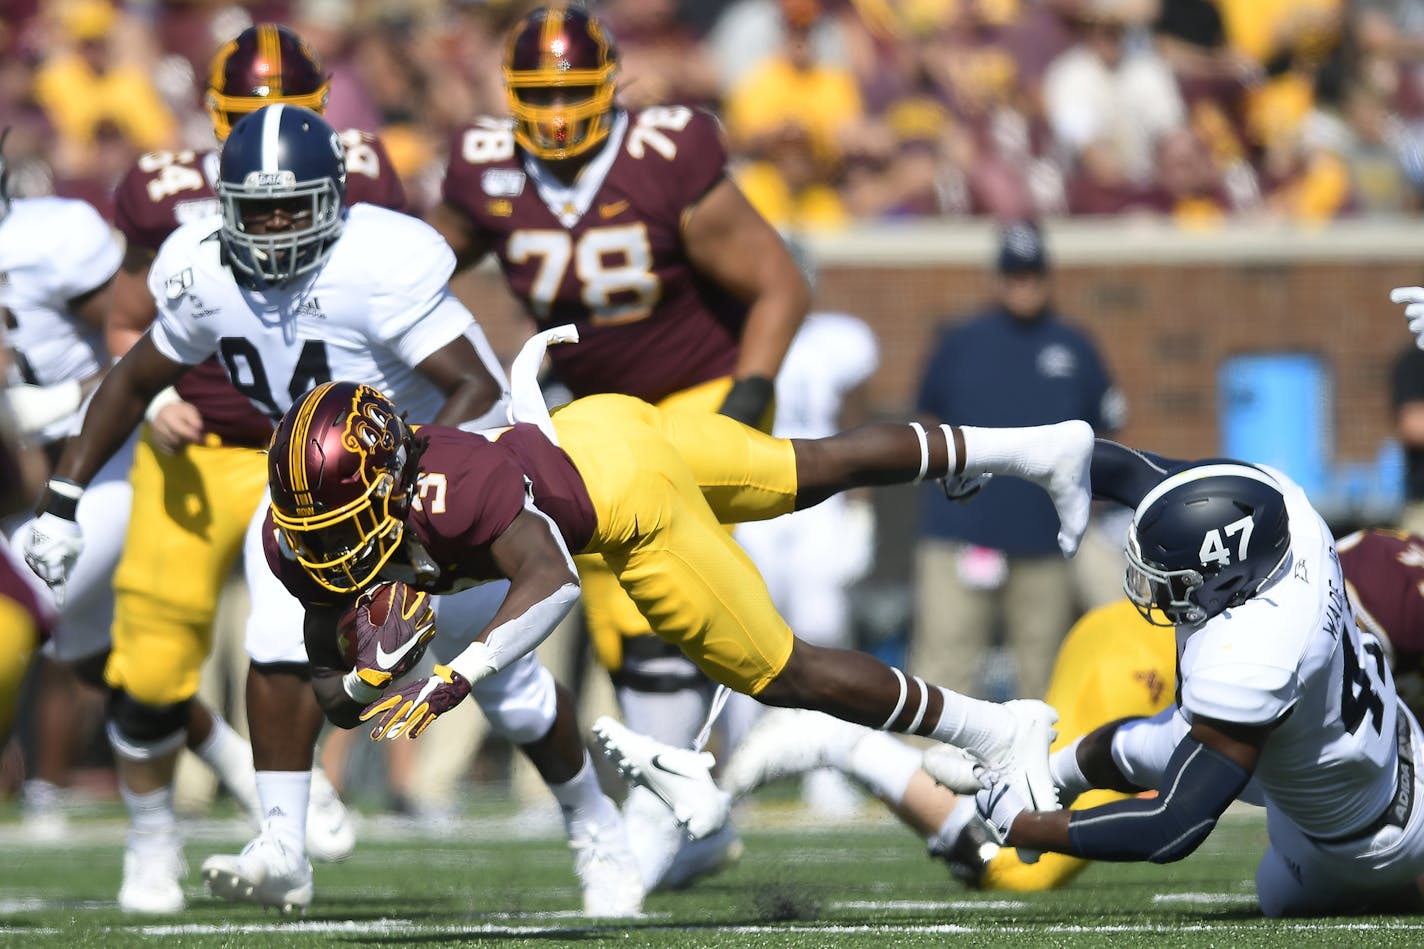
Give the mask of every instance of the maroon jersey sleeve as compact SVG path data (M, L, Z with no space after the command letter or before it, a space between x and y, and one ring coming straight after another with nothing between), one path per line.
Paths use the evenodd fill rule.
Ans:
M369 203L402 212L406 210L407 195L386 148L379 138L369 133L354 129L348 129L339 134L346 154L347 186L346 201L348 205L360 202Z
M115 193L115 226L123 234L130 245L145 247L156 251L166 237L181 223L218 211L218 202L204 169L206 153L182 152L153 152L141 156L122 179Z
M1424 538L1395 531L1367 530L1342 539L1338 547L1343 569L1361 619L1368 628L1387 637L1395 654L1397 667L1401 669L1417 667L1424 659Z
M419 434L429 440L420 461L421 480L408 524L440 568L440 583L430 588L437 593L461 586L460 581L488 581L502 576L493 562L489 546L510 527L531 496L537 508L552 519L572 553L582 550L591 538L595 523L593 508L576 469L566 454L550 442L536 426L521 424L501 432L496 441L444 426L422 426Z

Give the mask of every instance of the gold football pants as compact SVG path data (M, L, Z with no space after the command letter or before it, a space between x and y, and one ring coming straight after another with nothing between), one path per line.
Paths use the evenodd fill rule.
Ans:
M776 610L756 567L722 525L774 517L792 511L796 492L795 456L790 441L776 439L713 412L656 407L628 396L600 395L574 401L553 414L559 442L582 474L599 522L594 537L584 553L599 555L656 635L678 647L712 679L744 693L755 694L780 673L790 655L793 634Z
M156 448L147 427L136 447L132 472L133 504L124 550L115 575L115 609L112 650L105 672L107 683L146 705L167 705L191 698L198 689L200 668L211 648L212 625L222 587L241 551L246 529L262 497L266 482L266 458L260 450L199 443L170 454Z
M623 640L630 637L652 635L652 629L600 555L584 554L575 557L582 588L582 602L588 634L598 661L611 672L617 672L623 665ZM732 384L731 377L723 377L700 385L674 393L657 403L660 408L676 411L713 414L721 404ZM763 431L769 431L773 413L769 410L763 422Z

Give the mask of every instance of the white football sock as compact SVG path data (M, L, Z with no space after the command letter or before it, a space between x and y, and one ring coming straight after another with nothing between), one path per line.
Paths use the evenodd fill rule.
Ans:
M992 428L960 426L965 442L965 460L963 473L967 475L990 473L1022 477L1041 477L1047 474L1058 453L1047 448L1044 439L1052 426L1042 426L1015 428ZM1049 445L1057 444L1056 436Z
M900 804L912 777L919 769L922 753L887 733L867 729L863 737L850 748L843 766L838 762L832 763L863 785L876 797L893 805Z
M164 832L176 828L177 823L173 805L174 793L172 784L150 792L140 793L132 792L120 781L119 791L130 816L131 834L148 835Z
M929 737L964 749L983 757L999 750L1003 743L1002 736L1011 734L1015 726L1012 714L998 704L968 697L941 687L937 687L943 697L943 708L939 719Z
M260 820L261 812L251 748L247 741L241 738L221 716L212 712L213 724L211 734L196 750L196 754L211 768L220 781L246 811Z
M566 828L571 833L577 824L600 826L620 820L619 813L611 801L602 793L591 761L585 751L583 764L578 773L566 782L548 785L560 807Z
M264 829L270 829L295 854L306 857L306 824L312 777L311 770L297 772L277 771L258 771L255 776L257 789L260 800Z

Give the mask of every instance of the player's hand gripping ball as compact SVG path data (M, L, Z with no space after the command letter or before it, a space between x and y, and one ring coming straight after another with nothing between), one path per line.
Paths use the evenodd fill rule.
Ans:
M342 680L346 693L355 701L367 704L380 697L391 683L410 672L419 663L436 631L435 615L429 595L401 582L393 581L378 584L365 591L341 617L338 624L338 647L350 670Z

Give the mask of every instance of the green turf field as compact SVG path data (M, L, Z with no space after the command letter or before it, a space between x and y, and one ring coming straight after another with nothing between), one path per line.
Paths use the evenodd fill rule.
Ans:
M393 822L366 822L361 845L350 862L317 867L317 899L307 917L289 922L259 908L221 904L205 896L196 873L204 855L242 844L242 827L233 821L189 825L189 910L180 916L137 920L118 913L115 903L122 851L122 824L112 819L78 821L76 832L63 846L26 844L14 823L0 823L0 945L177 946L287 945L314 946L497 945L503 947L597 946L732 947L1111 946L1424 946L1424 916L1273 922L1257 919L1251 880L1265 828L1256 814L1230 812L1201 851L1175 866L1096 866L1065 890L1032 895L981 893L964 890L900 827L879 817L849 826L799 829L786 809L764 808L744 817L747 851L740 864L686 892L653 895L640 921L584 922L568 851L549 823L551 816L491 816L459 822L443 839L413 838L409 828Z

